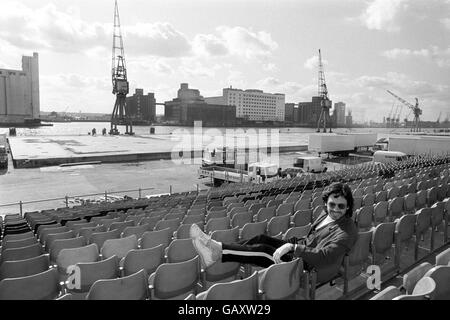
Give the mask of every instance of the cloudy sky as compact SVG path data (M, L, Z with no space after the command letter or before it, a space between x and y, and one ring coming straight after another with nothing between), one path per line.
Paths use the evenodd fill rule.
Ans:
M257 88L272 93L278 92L286 94L286 102L310 101L312 96L317 94L317 62L318 48L322 50L326 80L331 100L345 102L357 121L382 120L390 111L396 100L385 91L390 90L413 104L416 96L422 108L424 120L436 120L441 111L441 121L450 111L450 0L165 0L119 0L119 6L131 92L138 88L154 92L158 103L175 98L180 83L187 82L193 88L198 88L203 96L220 96L223 88L231 86L243 89ZM41 111L111 112L114 101L110 79L114 5L114 0L23 0L17 1L1 0L2 6L0 17L0 68L20 69L21 56L38 52L40 56ZM412 116L404 106L401 117Z

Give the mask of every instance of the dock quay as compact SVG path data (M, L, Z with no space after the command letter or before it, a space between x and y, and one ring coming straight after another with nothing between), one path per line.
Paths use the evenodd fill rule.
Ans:
M190 147L186 137L173 137L168 136L61 136L9 137L9 142L13 164L15 168L34 168L67 164L91 162L113 163L141 161L168 160L176 158L181 159L197 158L202 156L202 150L211 145L211 139L206 139L197 147ZM303 142L296 142L294 138L283 142L277 147L279 153L305 151L309 147ZM247 150L256 150L256 145L249 145ZM266 149L269 154L271 149L263 145ZM270 141L266 144L271 146Z

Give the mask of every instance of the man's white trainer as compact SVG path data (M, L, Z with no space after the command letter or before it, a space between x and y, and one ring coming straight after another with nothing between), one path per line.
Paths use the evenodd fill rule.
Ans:
M194 247L199 255L203 268L207 268L212 265L216 262L221 259L222 248L221 243L214 240L200 229L197 224L193 224L190 229L190 236L193 242Z

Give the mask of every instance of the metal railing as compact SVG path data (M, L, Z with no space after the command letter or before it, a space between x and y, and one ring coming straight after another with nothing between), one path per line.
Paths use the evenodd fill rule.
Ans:
M141 188L129 190L109 191L105 191L101 193L96 193L80 195L65 195L64 197L50 198L36 200L26 201L22 201L4 204L0 204L0 208L11 207L18 207L20 212L11 212L11 214L16 213L20 213L21 216L23 216L24 210L24 205L40 203L60 201L68 208L72 205L82 205L88 203L108 202L110 200L119 200L124 198L119 198L112 195L117 194L121 194L133 192L137 192L138 199L142 199L142 192L155 189L156 188L152 187L147 188ZM173 194L173 188L170 184L168 194ZM93 200L85 198L91 197L95 197L97 196L101 196L101 198ZM199 191L199 185L195 184L197 192ZM40 210L53 209L49 206L48 208L44 208ZM148 196L156 196L156 194ZM69 200L74 199L74 202Z

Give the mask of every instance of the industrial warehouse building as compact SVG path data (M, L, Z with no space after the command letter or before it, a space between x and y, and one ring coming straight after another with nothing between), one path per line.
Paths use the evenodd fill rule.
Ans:
M0 123L22 123L30 119L39 119L40 114L39 91L39 70L38 53L33 53L33 57L27 56L22 56L22 70L0 69Z

